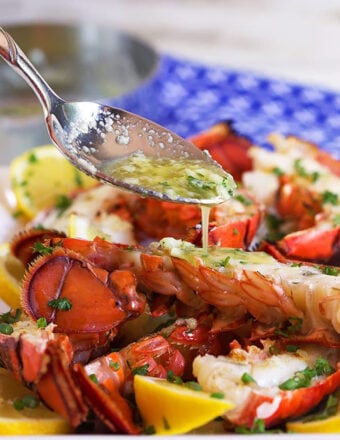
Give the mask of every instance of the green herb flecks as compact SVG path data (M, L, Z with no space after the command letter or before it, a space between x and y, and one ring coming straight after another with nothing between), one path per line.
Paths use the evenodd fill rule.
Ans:
M167 381L173 383L178 384L182 384L183 382L183 381L180 376L175 375L170 369L167 373L167 378L166 376Z
M281 384L279 388L283 390L293 390L310 386L313 378L324 375L329 375L335 372L333 368L325 358L319 357L316 361L314 367L306 367L304 370L298 371L290 378Z
M216 189L216 183L203 180L192 176L188 176L187 178L188 184L197 189L208 190L212 190Z
M57 298L59 299L55 299L48 301L47 305L60 311L67 311L71 310L72 306L71 302L66 298Z
M72 204L72 199L66 195L58 195L56 198L55 207L58 212L58 217L60 217Z
M284 329L278 328L275 330L275 334L285 337L289 337L293 335L295 335L301 332L303 322L302 318L298 317L292 317L288 318L287 323Z
M335 206L338 205L338 194L332 192L327 190L321 194L322 202L324 204L330 204Z
M308 172L302 164L302 159L296 159L294 163L294 169L296 172L298 176L305 178L309 180L314 183L315 182L319 179L320 175L320 174L318 171Z
M283 431L279 429L266 429L264 420L260 419L255 419L251 428L249 428L245 426L240 426L235 428L235 432L241 434L255 434L274 433L282 433Z
M35 396L31 395L27 395L20 399L16 399L13 403L14 410L15 409L19 411L25 408L27 408L34 409L38 407L40 403L40 400Z
M37 163L39 160L36 155L35 153L30 153L27 159L29 163L34 164L32 163Z
M37 324L38 328L46 328L47 324L47 321L45 317L41 317L37 319Z
M0 333L3 334L9 335L12 334L14 330L12 325L10 324L4 323L0 323Z
M241 381L245 384L254 383L256 383L255 379L248 373L246 371L241 377Z
M133 376L137 375L141 375L146 376L148 372L149 366L149 364L145 364L145 365L140 366L133 369L131 373Z
M88 376L91 381L96 384L99 384L99 381L96 375L96 374L93 373Z
M19 321L20 318L23 311L19 308L15 309L11 309L11 310L0 315L0 322L3 323L12 324Z
M235 197L235 199L241 203L246 206L250 206L254 204L252 200L248 198L241 194L237 194Z
M45 245L43 243L39 242L35 242L33 246L33 252L39 253L41 255L49 255L53 253L54 247Z

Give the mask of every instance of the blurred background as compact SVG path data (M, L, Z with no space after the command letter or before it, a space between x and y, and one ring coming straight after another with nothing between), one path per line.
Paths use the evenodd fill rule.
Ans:
M296 134L318 143L339 156L340 148L340 18L340 0L76 0L0 0L1 25L10 32L61 97L83 100L95 99L114 104L151 118L184 136L188 136L222 119L233 119L236 128L258 143L265 144L267 133L274 131ZM18 151L48 141L42 121L38 102L26 85L4 63L0 70L0 145L6 145L6 153L0 152L0 162L8 162Z

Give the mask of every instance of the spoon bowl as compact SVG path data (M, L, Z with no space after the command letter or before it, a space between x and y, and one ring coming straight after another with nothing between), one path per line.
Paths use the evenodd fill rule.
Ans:
M206 154L193 145L174 133L155 123L121 109L111 107L93 102L66 102L53 91L28 59L14 40L6 31L0 28L0 54L4 59L32 88L39 99L43 109L48 132L52 141L74 166L98 180L147 196L176 202L212 205L219 203L229 198L234 186L231 176ZM155 167L164 166L163 158L167 160L167 165L170 177L175 180L177 172L189 171L187 178L183 180L184 184L189 183L190 191L185 192L168 190L173 182L163 181L163 186L154 187L152 177ZM116 166L110 173L110 164L132 157L140 159L137 167L133 167L132 172L140 171L145 176L147 170L140 169L140 164L145 162L146 157L150 161L148 175L150 181L146 185L137 175L127 178L123 178ZM124 170L132 167L128 164L124 163ZM195 170L190 169L195 162Z

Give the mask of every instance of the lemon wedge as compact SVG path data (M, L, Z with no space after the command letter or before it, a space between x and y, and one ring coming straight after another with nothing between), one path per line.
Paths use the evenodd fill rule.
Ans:
M21 289L21 282L24 272L24 267L20 261L12 255L10 251L10 247L8 243L4 243L0 245L0 299L6 303L9 307L14 308L19 308L21 305L20 295Z
M288 432L301 433L340 433L340 414L337 414L326 419L320 420L311 421L307 422L297 421L287 423L286 427Z
M228 411L234 407L233 403L223 398L218 398L212 397L209 393L194 390L183 385L179 385L166 381L168 380L138 375L134 376L134 386L136 403L142 417L145 429L156 434L162 434L169 435L186 433L205 424Z
M338 402L340 393L338 391L337 395L337 399L335 399L336 409L336 413L328 417L311 420L306 420L302 419L287 423L287 432L294 432L310 434L322 433L323 434L340 434L340 406ZM332 397L330 395L329 399ZM330 401L328 399L327 403Z
M10 176L12 188L16 199L17 207L18 212L22 213L27 219L33 218L40 210L58 205L67 202L67 197L73 190L91 187L97 184L96 180L89 177L77 169L52 145L45 145L36 147L27 151L14 159L10 165Z
M32 435L55 434L65 434L73 431L68 421L50 410L34 398L32 392L15 379L7 370L0 368L0 435ZM20 410L15 408L22 408Z

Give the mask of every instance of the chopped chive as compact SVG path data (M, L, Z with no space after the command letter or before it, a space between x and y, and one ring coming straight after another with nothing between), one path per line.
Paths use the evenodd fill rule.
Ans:
M47 324L47 321L45 317L41 317L37 319L37 324L38 328L46 328Z
M221 392L212 392L210 395L211 398L222 399L226 398L225 397L225 394Z
M8 335L12 334L14 330L12 326L12 325L5 323L0 323L0 333Z
M98 378L97 378L96 374L92 373L94 374L91 374L88 376L91 381L96 384L99 384Z
M195 391L202 391L202 388L200 384L194 381L188 381L183 384L186 387L191 389Z
M180 376L175 375L170 369L167 373L167 378L166 376L167 381L173 383L178 384L182 384L183 382L183 381Z
M114 362L111 360L109 360L109 364L110 368L111 368L115 371L118 371L120 369L120 365L119 362Z
M143 376L147 375L149 366L149 364L146 364L139 367L134 368L131 372L132 375L143 375Z
M255 380L249 373L245 372L241 377L241 379L244 384L255 383L257 382Z

